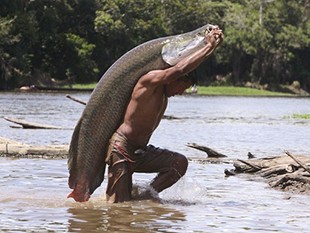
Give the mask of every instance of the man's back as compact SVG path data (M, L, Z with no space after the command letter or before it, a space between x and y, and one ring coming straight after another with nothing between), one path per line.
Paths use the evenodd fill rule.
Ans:
M151 135L158 125L162 117L167 106L167 97L165 93L165 85L146 85L145 87L143 80L139 80L134 89L124 117L124 121L118 130L126 136L134 145L139 146L143 146L147 144Z

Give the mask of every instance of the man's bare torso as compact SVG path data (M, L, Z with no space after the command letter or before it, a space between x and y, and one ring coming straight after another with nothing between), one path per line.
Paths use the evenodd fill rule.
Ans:
M147 144L153 132L157 127L164 113L167 106L167 97L165 93L165 86L163 85L158 86L154 87L146 87L138 83L134 89L132 97L129 103L124 117L124 121L117 131L125 135L132 144L136 146L143 146Z

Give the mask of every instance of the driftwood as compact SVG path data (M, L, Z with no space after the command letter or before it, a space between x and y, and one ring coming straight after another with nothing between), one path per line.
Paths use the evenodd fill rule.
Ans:
M216 151L208 147L196 144L197 143L188 143L187 146L198 150L206 152L209 158L222 158L227 157L227 156Z
M228 176L233 175L240 173L250 173L258 175L266 179L270 186L274 188L289 192L310 194L310 156L294 155L286 151L286 155L263 158L258 159L240 160L236 160L233 164L236 169L230 170L225 170L225 174Z
M25 144L21 142L2 137L0 137L0 157L21 158L39 158L56 159L60 159L67 158L69 145L68 147L68 145L33 145Z
M181 118L170 115L164 115L163 114L162 119L171 120L177 120L181 119Z
M81 104L86 105L87 103L83 101L69 95L66 95L66 97L76 102Z
M64 129L61 127L50 125L42 124L38 123L30 122L23 120L14 118L10 118L4 117L4 119L10 122L20 125L22 128L27 129Z
M310 168L305 164L297 158L291 154L287 151L285 153L289 156L299 165L305 170L310 173Z

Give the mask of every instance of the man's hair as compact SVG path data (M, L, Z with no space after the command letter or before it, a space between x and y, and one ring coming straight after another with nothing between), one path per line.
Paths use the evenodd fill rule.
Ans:
M198 84L197 83L197 75L195 73L191 72L191 73L185 75L179 78L178 80L183 81L191 80L192 85Z

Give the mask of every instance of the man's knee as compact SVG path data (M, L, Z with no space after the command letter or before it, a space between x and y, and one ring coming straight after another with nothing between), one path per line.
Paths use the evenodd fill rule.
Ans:
M173 168L177 171L180 177L184 176L187 170L188 166L188 162L187 158L183 155L178 153L175 153L175 159L173 164Z

